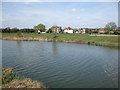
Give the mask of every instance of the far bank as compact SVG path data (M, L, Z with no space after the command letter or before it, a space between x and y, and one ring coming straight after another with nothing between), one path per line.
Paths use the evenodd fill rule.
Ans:
M119 46L118 41L119 36L115 36L109 35L110 36L106 35L100 35L102 36L97 35L81 34L62 34L58 33L60 34L50 33L43 34L33 33L22 33L20 36L16 33L5 33L1 34L2 36L2 38L0 39L7 40L13 40L28 41L41 41L56 42L60 42L75 43L86 44L100 46L112 46L117 47Z

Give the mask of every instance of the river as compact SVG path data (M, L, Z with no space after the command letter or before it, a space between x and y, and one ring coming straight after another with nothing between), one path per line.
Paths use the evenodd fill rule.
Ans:
M2 43L2 66L5 68L9 67L14 68L15 71L20 74L26 77L32 78L34 80L41 81L46 86L52 88L117 88L118 86L118 49L103 47L81 44L69 43L49 42L29 41L11 41L3 40Z

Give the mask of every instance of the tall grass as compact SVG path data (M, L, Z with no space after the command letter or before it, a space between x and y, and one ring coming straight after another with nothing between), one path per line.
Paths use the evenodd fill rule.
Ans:
M23 33L23 35L22 33L23 37L28 38L38 38L51 39L55 39L55 41L62 42L79 42L77 43L81 42L88 43L93 43L91 42L96 43L106 43L117 44L118 42L118 36L91 36L87 34L56 34L50 33L44 34L30 33ZM16 33L3 33L2 35L3 39L5 37L18 37Z

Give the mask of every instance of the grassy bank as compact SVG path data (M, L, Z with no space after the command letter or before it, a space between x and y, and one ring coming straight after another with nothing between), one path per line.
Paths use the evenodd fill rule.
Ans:
M54 33L48 34L49 33L45 34L29 33L24 33L23 32L22 37L20 37L15 33L3 33L2 35L2 39L7 40L19 40L32 41L36 41L34 40L39 41L49 41L62 42L75 43L79 43L90 44L100 46L118 46L118 36L92 36L85 34L86 35L78 34L52 34Z
M15 72L12 70L14 69L8 68L5 69L4 67L2 70L2 88L41 88L41 90L46 88L44 86L41 82L33 81L29 78L24 78L26 77L21 76Z

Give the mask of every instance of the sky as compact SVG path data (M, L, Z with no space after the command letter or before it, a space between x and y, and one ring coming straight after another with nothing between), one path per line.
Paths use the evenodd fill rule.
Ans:
M13 27L22 28L32 28L36 25L41 24L41 23L45 25L47 29L53 26L54 25L60 26L64 28L69 26L73 28L85 28L83 27L92 28L103 28L109 22L116 22L114 23L118 24L118 2L9 2L5 1L7 2L2 2L2 20L1 18L2 23L2 27L8 27L15 28Z

